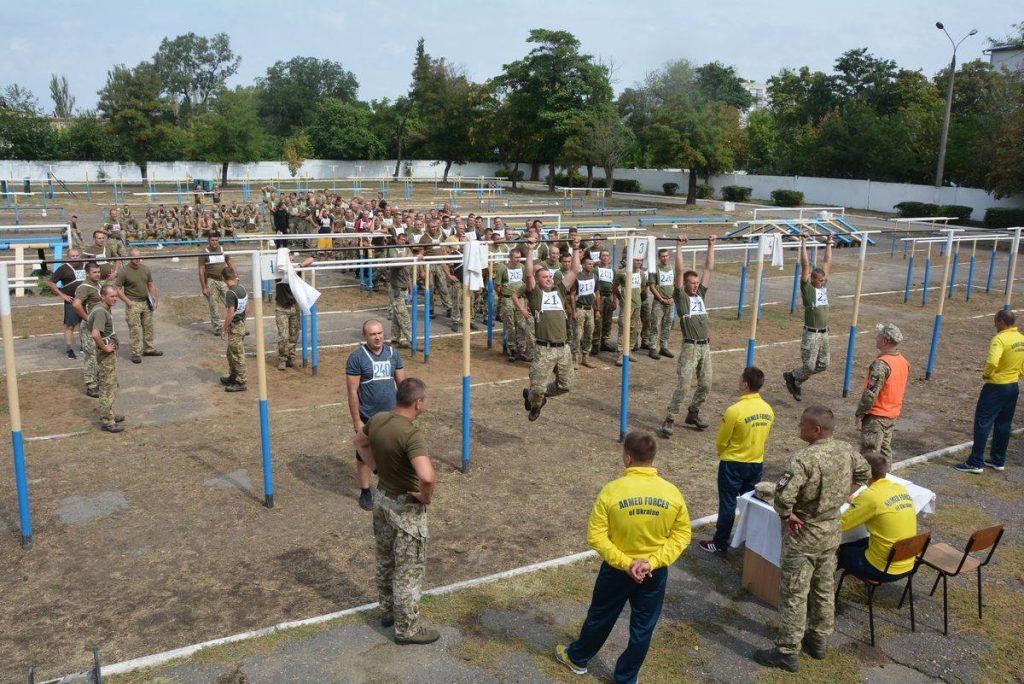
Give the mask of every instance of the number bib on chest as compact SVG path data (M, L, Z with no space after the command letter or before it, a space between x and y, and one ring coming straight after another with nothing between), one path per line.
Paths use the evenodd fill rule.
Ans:
M814 288L815 294L814 305L815 307L828 306L829 304L827 292L827 288Z
M689 296L689 316L698 316L707 314L705 304L701 296L697 295L698 296Z
M225 256L222 254L218 254L216 255L210 255L208 258L208 263L210 264L225 263Z
M598 276L600 281L609 283L613 282L614 275L613 273L613 269L609 268L598 268Z
M658 284L663 287L673 285L674 281L674 271L658 271Z
M581 279L577 281L578 285L578 296L586 296L593 295L595 291L595 279Z
M632 289L639 289L641 286L642 278L640 273L631 273Z
M509 269L507 272L508 276L508 280L510 284L518 284L523 282L523 271L522 267L517 269Z
M558 293L554 291L550 292L543 292L541 298L541 312L564 312L564 309L562 301Z

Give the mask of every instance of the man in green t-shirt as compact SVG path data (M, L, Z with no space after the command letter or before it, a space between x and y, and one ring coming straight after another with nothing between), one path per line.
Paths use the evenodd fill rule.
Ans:
M597 367L589 358L595 344L599 339L597 331L595 326L600 319L601 298L598 286L598 275L594 268L594 262L589 253L581 248L581 263L582 269L576 279L576 283L572 293L573 308L576 316L577 347L581 356L580 362L585 366L591 368Z
M610 345L609 341L617 300L612 294L615 272L610 249L601 249L596 269L598 276L598 291L601 298L600 321L600 336L598 350L592 350L593 355L599 351L614 352L615 348Z
M125 416L114 414L113 409L117 386L116 353L118 342L114 330L111 309L118 299L118 289L111 285L104 285L100 290L100 303L92 308L87 320L86 327L95 345L98 374L98 388L102 427L104 431L115 433L122 432L124 428L118 424L125 420Z
M101 277L101 268L94 262L88 262L85 267L85 279L78 285L72 305L75 312L83 321L87 320L92 309L100 303ZM79 331L80 339L80 345L83 356L83 378L86 390L86 395L92 398L98 398L98 372L95 342L91 335L87 326L82 326Z
M523 390L524 403L531 422L539 417L541 409L546 402L546 395L556 396L569 391L571 385L573 366L566 334L567 307L569 298L568 289L574 286L579 266L578 236L574 242L574 249L570 269L556 286L553 273L544 266L535 271L532 251L528 253L525 277L525 298L530 306L527 311L520 295L513 295L516 304L525 315L531 316L535 322L536 347L530 373L530 387ZM557 381L548 386L548 380L553 370Z
M119 270L115 280L119 297L126 305L126 320L129 328L131 345L131 359L133 363L140 364L143 356L159 357L163 355L162 351L157 350L154 345L153 315L158 305L158 293L149 268L140 261L141 253L136 247L129 250L129 265Z
M411 343L411 322L409 304L406 298L410 296L412 285L412 266L390 266L388 270L388 290L391 313L391 345L397 347L408 347ZM412 258L412 253L408 248L408 235L403 231L395 237L395 245L386 251L386 256L390 258Z
M215 335L220 335L223 326L225 313L223 309L223 304L227 287L222 274L226 268L234 268L231 258L224 254L223 248L219 244L220 232L212 231L207 235L208 243L205 249L208 254L199 258L199 277L202 295L207 299L211 325Z
M653 360L661 357L674 358L674 354L668 349L668 342L671 329L673 296L675 273L669 262L669 249L658 249L658 261L655 273L651 275L648 285L652 301L651 316L647 344L649 351L649 355Z
M510 251L508 261L504 263L498 262L495 267L495 294L499 302L501 320L506 331L509 363L521 360L532 361L534 353L534 336L530 317L514 304L513 295L522 295L525 284L525 268L522 260L522 247L516 247Z
M712 373L707 309L704 299L713 275L716 234L707 237L706 259L702 273L685 269L683 261L683 246L687 244L687 236L682 235L677 238L675 261L675 275L673 296L682 331L683 340L677 366L677 381L660 434L667 439L673 434L674 420L683 404L687 404L688 410L685 423L698 430L705 430L709 425L699 418L699 410L711 389ZM697 380L696 392L691 386L694 375Z
M364 426L363 432L369 440L370 450L365 457L379 475L377 494L373 503L373 529L376 548L375 580L382 614L381 623L385 628L394 625L396 644L428 644L438 640L438 630L419 624L419 607L422 582L426 565L426 545L428 536L427 513L435 487L436 476L424 436L414 422L425 411L426 385L417 378L406 378L397 386L394 410L375 413Z
M634 258L630 285L631 289L630 334L630 361L635 363L638 359L631 353L640 346L641 319L640 313L641 303L641 291L646 285L646 274L643 270L643 258ZM619 302L618 331L618 338L616 344L616 366L622 366L623 346L625 335L625 313L626 269L620 269L615 275L612 292L613 298Z
M787 389L797 402L801 400L801 386L810 376L827 370L830 360L828 331L829 305L827 289L827 279L829 274L832 255L832 239L830 235L826 240L824 260L820 266L812 269L807 254L806 235L800 234L800 260L801 270L800 289L804 315L804 329L801 341L801 355L802 365L792 371L782 373Z
M226 286L225 303L225 316L220 336L228 341L226 354L229 367L229 375L220 379L227 392L246 391L247 373L243 342L246 332L245 320L248 301L248 291L239 283L237 274L233 268L225 267L222 274Z
M574 369L578 368L579 362L578 333L577 316L575 308L575 301L572 294L574 288L565 288L569 294L566 336L573 362ZM565 276L572 267L571 247L560 247L559 268L554 274L556 286L562 282Z

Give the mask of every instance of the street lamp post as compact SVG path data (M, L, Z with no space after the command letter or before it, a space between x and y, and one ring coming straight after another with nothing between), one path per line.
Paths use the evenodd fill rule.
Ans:
M977 30L973 29L959 41L954 41L952 37L941 22L936 22L936 28L942 30L950 41L953 47L953 51L950 64L942 132L940 141L939 154L935 180L935 187L942 187L943 183L944 166L951 110L956 62L956 52L960 44L969 37L977 34Z

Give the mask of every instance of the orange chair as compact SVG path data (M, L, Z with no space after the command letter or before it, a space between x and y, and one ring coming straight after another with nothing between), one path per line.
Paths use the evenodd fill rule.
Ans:
M1001 523L972 533L963 552L945 543L938 543L928 548L921 562L939 572L929 595L933 595L941 578L943 585L943 603L944 635L948 635L948 619L947 578L957 576L962 572L977 571L978 604L978 617L982 619L982 586L981 569L990 562L1003 535L1004 529ZM988 553L984 560L980 560L970 554L984 551L988 549Z
M892 564L914 558L916 559L912 570L907 573L888 580L881 581L860 576L848 570L843 571L836 589L837 600L844 580L848 574L852 575L863 582L868 593L869 618L871 645L875 646L873 610L873 600L875 592L882 584L895 582L906 579L907 583L901 596L897 609L901 608L909 592L909 601L911 621L911 630L916 631L912 583L914 576L917 572L930 540L930 531L895 542L891 547L883 573L887 573Z

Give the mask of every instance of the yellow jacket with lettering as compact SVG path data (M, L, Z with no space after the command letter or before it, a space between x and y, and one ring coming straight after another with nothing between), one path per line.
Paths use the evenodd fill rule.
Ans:
M1024 369L1024 337L1015 326L998 332L991 340L983 376L986 383L991 384L1006 384L1017 383Z
M683 497L675 486L658 476L655 467L628 467L622 477L605 484L593 505L588 526L587 542L611 567L627 572L633 559L646 559L653 569L672 565L692 539L688 511Z
M775 419L774 413L769 404L762 399L759 393L753 392L741 396L737 402L732 405L725 411L720 426L716 443L718 455L722 461L749 463L763 463L764 458L765 444Z
M912 498L904 486L886 478L882 478L871 483L853 499L851 505L842 515L841 522L842 530L846 531L864 524L870 536L865 556L871 565L880 571L884 571L890 550L895 542L917 535L915 506ZM914 558L894 563L888 570L889 575L903 574L913 569Z

